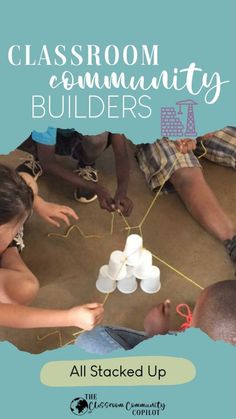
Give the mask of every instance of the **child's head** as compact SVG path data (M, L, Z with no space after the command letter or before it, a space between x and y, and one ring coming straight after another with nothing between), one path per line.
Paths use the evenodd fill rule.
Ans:
M213 340L224 340L236 344L236 280L226 280L224 281L218 282L204 289L197 301L193 313L192 326L199 328L210 336Z
M31 189L17 172L3 165L0 165L0 254L6 249L28 217L31 212L33 203L33 193Z

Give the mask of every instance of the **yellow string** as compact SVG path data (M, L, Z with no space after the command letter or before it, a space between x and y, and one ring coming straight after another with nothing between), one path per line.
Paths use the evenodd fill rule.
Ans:
M112 217L111 222L110 235L113 235L114 230L114 226L115 212L114 214L112 211L111 216Z
M149 214L156 201L160 194L167 180L168 180L171 173L177 161L177 158L176 158L167 174L163 182L152 201L139 225L139 227L143 227L142 226Z
M39 341L42 341L49 337L54 335L57 334L58 334L59 338L59 347L60 347L64 346L62 344L62 335L60 331L58 330L51 332L41 337L39 335L35 338Z
M52 232L47 235L49 237L53 237L68 238L71 233L74 229L77 229L83 238L87 239L94 238L100 239L105 238L107 234L101 235L89 234L85 234L81 228L76 224L72 225L72 227L71 225L65 234L57 233ZM114 220L115 214L113 211L111 214L111 223L110 230L109 234L112 235L114 230Z
M87 239L92 238L104 238L104 236L102 235L94 235L92 234L86 235L78 225L74 225L70 226L66 233L67 234L55 233L48 233L48 237L55 237L68 238L71 232L75 229L77 229L83 238Z
M169 268L176 273L184 278L188 281L195 285L197 287L203 290L204 288L187 276L162 259L156 255L152 253L152 256L160 262Z
M102 304L104 306L110 295L110 293L106 293L108 294L106 295Z
M63 347L67 346L71 344L74 344L76 341L76 339L73 339L63 345Z
M200 142L203 149L203 153L198 157L199 160L207 154L207 150L202 140Z

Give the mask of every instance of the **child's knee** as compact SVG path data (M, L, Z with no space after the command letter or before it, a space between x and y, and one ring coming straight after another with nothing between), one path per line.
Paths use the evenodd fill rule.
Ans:
M8 299L9 297L9 302L21 304L25 305L31 303L35 298L38 293L39 289L39 283L37 279L33 274L29 272L29 273L25 274L25 273L20 275L22 275L24 279L18 279L18 281L12 281L8 283L5 290L7 297Z
M18 295L18 302L21 304L27 304L33 301L37 295L39 290L39 283L37 279L34 275L30 273L27 277L22 285L21 289Z

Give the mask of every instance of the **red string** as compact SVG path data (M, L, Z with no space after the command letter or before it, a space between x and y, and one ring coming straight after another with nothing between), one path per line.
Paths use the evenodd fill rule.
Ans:
M179 330L182 331L186 330L187 328L191 327L192 319L192 313L189 306L186 304L180 304L176 307L176 311L179 316L184 318L187 320L181 325ZM184 310L184 311L182 310L183 308Z

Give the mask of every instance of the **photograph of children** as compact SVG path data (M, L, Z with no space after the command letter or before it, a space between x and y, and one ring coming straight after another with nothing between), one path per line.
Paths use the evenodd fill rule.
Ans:
M43 132L32 131L26 141L19 141L19 148L6 155L0 155L0 335L0 340L8 340L22 350L37 353L73 342L91 352L105 353L118 347L129 349L148 337L158 334L178 332L183 321L176 313L176 306L186 303L193 312L188 326L199 327L214 339L223 339L235 344L236 326L235 312L230 299L236 293L234 284L236 257L235 176L236 158L236 127L226 127L194 139L182 138L176 141L165 138L137 145L122 134L106 132L96 135L85 135L75 130L49 127ZM134 279L136 285L133 289L116 285L114 289L102 291L95 285L102 266L112 262L112 254L125 251L127 237L132 234L141 237L143 249L160 273L160 287L151 290L141 286L142 278ZM215 315L216 306L221 313L221 305L227 300L227 311L223 307L222 323L217 322L218 335L208 319ZM208 304L212 311L205 314L204 304L199 304L206 297L213 304Z

